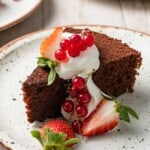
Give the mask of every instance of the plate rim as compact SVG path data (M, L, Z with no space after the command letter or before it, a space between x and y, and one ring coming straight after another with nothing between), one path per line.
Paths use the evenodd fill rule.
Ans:
M130 32L142 34L143 36L147 36L150 37L150 33L146 33L141 31L136 30L125 27L117 26L110 25L90 24L77 24L73 25L71 24L69 25L56 26L50 27L46 27L48 28L38 30L28 33L16 38L5 44L0 47L0 53L4 51L6 49L7 49L19 41L20 41L35 34L39 34L38 33L46 31L51 30L58 27L76 27L80 26L83 27L81 26L85 27L84 26L88 27L86 26L90 27L94 27L107 28L111 28L125 30L130 31Z
M16 19L1 26L0 27L0 31L2 31L14 26L19 23L21 22L30 16L31 16L34 11L39 7L42 2L42 0L39 0L37 4L29 11L27 12L23 15Z
M145 33L140 31L135 30L124 27L115 26L107 25L90 24L77 24L75 25L68 25L58 26L50 27L43 29L39 30L29 33L28 33L13 40L9 42L1 47L0 48L0 53L2 53L6 50L10 48L16 43L25 39L33 35L38 34L38 33L47 31L52 30L57 27L85 27L83 26L88 27L94 27L105 28L103 29L107 28L118 29L129 31L129 32L142 34L143 36L150 37L150 34ZM0 146L6 150L13 150L13 149L4 143L2 143L4 142L0 140Z

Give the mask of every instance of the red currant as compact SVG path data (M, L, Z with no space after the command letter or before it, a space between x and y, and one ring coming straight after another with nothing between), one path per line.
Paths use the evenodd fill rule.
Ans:
M81 36L77 34L72 35L70 38L70 42L71 40L72 44L76 44L80 42L81 40Z
M91 47L94 43L94 37L90 34L89 34L84 37L84 38L88 46Z
M74 131L74 132L79 133L81 133L82 123L79 119L78 121L76 120L74 121L73 121L71 126Z
M76 57L80 55L80 51L79 48L73 45L71 45L68 49L68 54L72 57Z
M65 100L62 105L65 112L71 113L73 111L74 107L74 103L70 100Z
M65 51L61 49L57 49L59 50L56 50L55 55L56 59L60 61L62 61L66 60L67 56Z
M70 41L66 39L65 39L61 41L60 44L60 48L65 50L69 50L68 49L71 45Z
M85 117L86 116L88 112L87 107L81 104L79 104L76 108L76 112L78 116L83 117Z
M76 77L72 80L72 83L73 87L79 90L81 90L85 88L85 80L81 77L78 76Z
M89 102L91 98L91 97L88 91L85 91L78 94L78 100L77 98L78 102L85 104Z
M88 46L85 40L84 39L80 42L79 47L79 49L82 51L86 50Z
M77 97L78 96L78 92L79 92L75 87L71 86L69 90L69 94L73 97Z

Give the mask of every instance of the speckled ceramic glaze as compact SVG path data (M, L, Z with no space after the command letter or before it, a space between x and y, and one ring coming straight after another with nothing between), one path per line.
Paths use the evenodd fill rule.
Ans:
M32 13L39 5L42 1L43 0L15 0L17 1L13 0L1 0L0 5L0 31L1 31L13 26L14 25L22 21Z
M12 42L2 48L0 54L0 140L2 144L14 150L41 150L40 144L36 140L31 137L30 130L39 126L39 123L29 124L27 121L21 88L23 82L36 66L36 59L39 55L39 48L41 41L53 31L51 30L46 30L30 34ZM135 89L133 93L126 93L119 98L126 104L130 105L136 110L140 117L139 121L132 118L132 122L129 124L122 121L117 128L110 132L106 134L89 138L82 138L81 143L74 149L79 150L144 150L150 150L150 50L150 36L140 33L128 30L117 28L111 27L93 26L89 26L93 30L104 33L110 36L121 40L127 43L132 47L136 49L141 52L143 59L143 63L139 71L139 75L136 80ZM79 26L85 29L87 26Z

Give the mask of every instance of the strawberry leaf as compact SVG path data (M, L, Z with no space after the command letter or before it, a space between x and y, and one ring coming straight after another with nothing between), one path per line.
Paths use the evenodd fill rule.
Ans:
M71 145L76 144L80 141L79 140L78 138L72 138L67 140L67 135L61 132L59 133L55 133L49 130L49 128L46 128L45 131L45 135L43 135L39 132L41 131L35 130L31 131L32 136L38 140L41 144L43 146L43 150L69 150L73 149L71 147Z
M119 111L120 115L120 119L125 121L129 123L130 123L130 120L128 112L127 112L123 106L122 106Z
M128 106L124 106L127 112L134 117L134 118L139 119L138 115L137 114L132 108Z
M79 139L77 138L74 138L70 139L65 142L65 146L74 145L72 144L77 144L79 141Z
M42 145L43 143L41 136L41 133L37 130L32 130L31 132L32 136L38 140Z
M115 108L116 106L116 111L119 113L120 117L120 119L125 121L129 123L130 123L130 120L129 115L131 115L137 119L139 119L138 115L137 114L131 107L123 105L117 100L115 101L116 103Z
M120 119L125 121L129 123L130 123L130 120L129 115L132 115L134 118L139 119L138 115L137 114L131 107L123 105L121 103L116 97L110 96L101 91L102 96L108 100L115 101L116 105L115 104L116 112L118 112L120 116Z
M52 150L52 146L50 145L45 145L43 149L44 150Z

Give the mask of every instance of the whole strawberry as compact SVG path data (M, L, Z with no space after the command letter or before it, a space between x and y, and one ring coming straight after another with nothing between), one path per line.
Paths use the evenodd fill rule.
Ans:
M40 131L36 130L31 131L32 136L37 139L38 139L41 144L42 144L43 148L43 150L71 150L72 145L76 144L80 141L79 140L78 138L75 138L75 135L72 129L68 123L65 120L61 119L54 119L56 120L51 120L47 122L41 127Z

